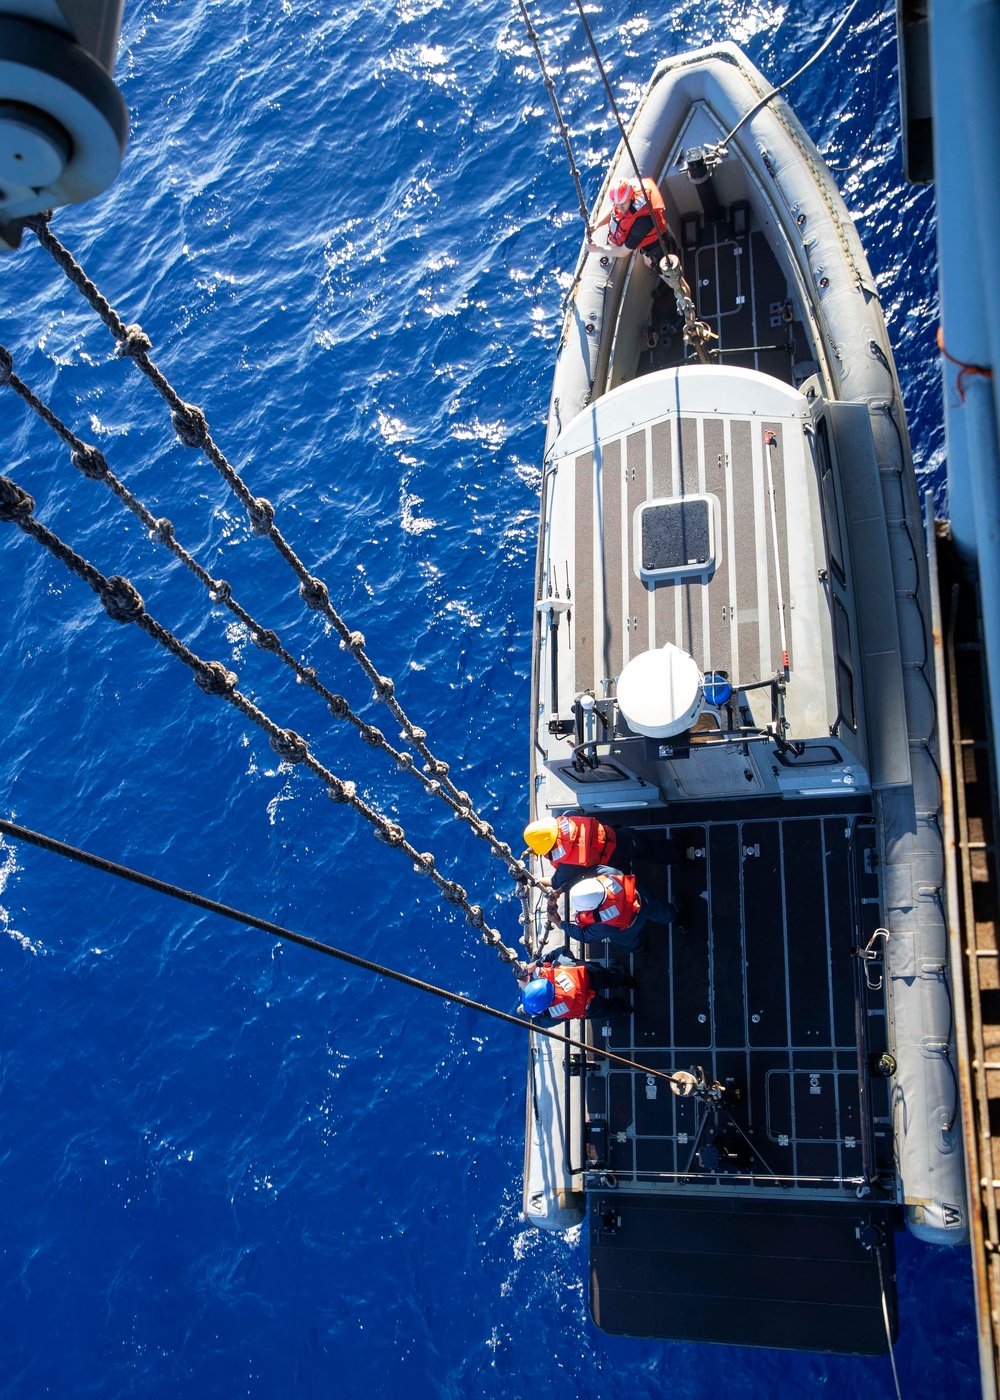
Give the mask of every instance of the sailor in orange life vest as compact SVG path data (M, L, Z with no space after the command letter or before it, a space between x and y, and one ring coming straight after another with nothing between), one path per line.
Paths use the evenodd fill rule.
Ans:
M660 255L659 242L662 235L669 251L674 251L668 234L664 202L656 183L652 179L644 178L641 187L635 179L620 179L613 184L610 191L610 208L594 227L594 234L605 225L609 225L607 245L588 241L588 250L618 257L628 256L634 250L641 249L652 266L658 265Z
M646 945L641 931L647 922L664 924L678 923L687 918L687 911L655 894L646 887L637 885L636 878L612 867L602 865L589 877L572 886L569 896L573 932L585 942L608 940L627 952L639 952Z
M579 964L564 948L548 954L538 962L516 964L515 971L522 998L518 1013L530 1016L545 1016L554 1020L603 1018L623 1015L631 1008L627 989L634 984L623 967L613 965L607 968L597 963Z
M610 826L591 816L581 815L566 815L556 818L545 818L529 823L524 830L524 841L535 854L546 856L554 868L552 880L541 884L559 892L591 869L604 864L613 864L615 868L633 874L635 861L652 855L652 844L647 835L639 831ZM674 860L673 844L669 842L664 857L669 863Z

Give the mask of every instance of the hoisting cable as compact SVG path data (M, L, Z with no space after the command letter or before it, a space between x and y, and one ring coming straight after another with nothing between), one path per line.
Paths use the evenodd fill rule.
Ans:
M346 963L452 1002L528 1031L619 1064L631 1070L672 1082L675 1076L671 1073L648 1067L596 1045L567 1036L562 1031L542 1027L522 1017L503 1012L458 993L453 992L266 920L125 866L0 818L0 833L202 909L267 933L283 941L294 943Z
M569 132L563 117L552 79L548 72L537 34L534 28L524 0L517 0L529 39L534 49L541 73L543 83L549 94L559 130L565 148L576 190L580 211L589 239L592 234L588 209L583 191L581 177L572 149Z
M468 794L458 789L449 776L449 764L436 758L427 745L425 731L412 723L396 699L393 679L380 674L366 652L364 634L351 630L331 602L328 587L308 570L279 530L271 501L253 495L211 436L206 416L200 407L184 402L148 354L152 344L139 325L126 325L82 268L48 228L48 215L40 214L25 220L42 245L103 321L117 341L117 356L131 359L170 407L174 431L185 446L200 449L231 489L247 513L252 534L268 538L299 580L299 594L307 608L323 613L339 636L341 649L351 653L373 687L373 701L385 704L401 727L400 739L414 748L424 761L424 771L452 798L453 808L480 838L486 841L495 855L504 860L516 880L533 882L534 878L507 843L496 838L493 827L475 812Z
M598 48L581 0L575 0L576 7L604 87L624 145L631 162L641 191L643 178L640 168L634 154L601 58ZM669 250L663 233L658 227L654 217L653 224L663 258L667 257ZM676 244L676 240L668 224L666 228L666 236Z
M649 201L651 218L661 253L660 272L674 293L678 312L684 321L684 342L693 347L702 363L710 363L707 341L716 337L707 324L698 317L690 286L684 277L680 258L668 245L667 239L676 249L677 241L668 223L664 232L658 228L651 200ZM628 135L602 61L582 0L574 1L620 133L622 142L631 162L640 190L644 190L642 173L631 146Z
M355 728L365 743L388 754L402 771L410 772L427 790L447 803L459 818L465 817L468 806L456 800L429 774L418 769L410 754L397 750L377 727L370 725L353 711L346 698L331 691L319 680L316 670L295 657L283 646L277 633L258 622L233 596L231 587L226 580L214 578L176 538L173 525L168 519L157 519L112 472L103 454L98 448L81 440L14 372L12 355L0 345L0 386L8 386L41 418L70 450L71 464L89 479L103 481L111 491L145 526L153 540L165 546L205 587L213 604L224 606L248 628L253 642L262 650L273 654L293 671L298 681L319 693L334 719L345 720ZM538 881L528 870L528 880L519 874L524 863L517 861L518 889Z
M876 1243L874 1250L878 1267L882 1312L897 1400L902 1400L902 1396L897 1368L895 1360L884 1280L880 1248Z
M795 83L819 58L834 41L857 7L861 0L853 0L832 31L802 67L790 77L774 88L743 115L734 127L715 147L715 152L719 154L741 127L765 107L778 95Z
M413 861L415 872L429 875L447 901L463 911L470 926L482 931L482 942L495 948L503 962L519 962L517 952L503 943L500 932L487 924L482 906L470 904L464 886L439 874L432 854L419 852L407 839L402 826L389 820L357 795L355 783L340 779L314 756L305 740L291 729L283 729L237 689L238 677L220 662L203 660L147 612L142 598L131 582L120 576L106 576L33 517L35 499L6 476L0 475L0 521L14 524L49 551L96 593L111 619L122 624L134 623L193 671L195 682L205 694L222 698L267 733L274 753L290 764L301 763L324 783L332 800L349 805L373 827L376 839L403 852Z
M872 99L872 116L869 131L859 151L854 155L846 166L833 165L825 155L824 160L830 170L839 173L846 173L863 162L874 135L878 116L879 76L881 52L881 38L883 1L876 0L876 31L874 47L874 65Z

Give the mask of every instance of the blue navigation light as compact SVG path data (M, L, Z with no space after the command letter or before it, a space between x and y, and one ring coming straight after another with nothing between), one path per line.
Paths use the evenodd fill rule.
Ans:
M726 704L731 698L733 694L733 687L730 682L716 673L705 677L703 685L703 691L706 701L713 706L720 706Z

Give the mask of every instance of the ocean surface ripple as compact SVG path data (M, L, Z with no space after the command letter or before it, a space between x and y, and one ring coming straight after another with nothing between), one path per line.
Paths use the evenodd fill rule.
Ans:
M623 1341L601 1336L587 1320L585 1242L528 1231L520 1216L525 1050L511 1030L26 848L0 842L0 1188L4 1207L0 1395L7 1397L464 1396L767 1397L891 1394L888 1362ZM118 71L133 129L122 177L100 201L56 214L53 226L129 322L140 322L181 395L204 407L215 437L335 599L481 811L512 841L525 815L532 576L540 453L561 296L580 241L574 190L515 6L404 0L254 5L247 0L128 0ZM303 770L278 762L261 731L192 685L190 675L136 629L112 624L88 589L16 531L3 526L2 812L17 821L502 1007L512 1008L512 979L432 890ZM31 237L0 265L6 285L4 336L18 370L248 607L394 740L394 728L321 620L300 607L293 578L203 459L175 439L162 403ZM459 877L513 942L517 912L498 862L457 822L329 717L101 487L77 475L53 437L10 393L0 396L8 473L38 499L38 517L105 572L130 576L154 614L197 651L238 671L242 688ZM876 273L898 358L920 475L944 505L932 194L901 182L893 17L871 7L790 94L801 118L835 168ZM683 0L666 12L610 0L588 8L617 93L628 110L659 58L730 36L777 82L800 66L837 18L833 5ZM978 1393L968 1257L899 1239L901 1380L908 1398ZM577 20L567 6L536 13L591 198L616 142Z

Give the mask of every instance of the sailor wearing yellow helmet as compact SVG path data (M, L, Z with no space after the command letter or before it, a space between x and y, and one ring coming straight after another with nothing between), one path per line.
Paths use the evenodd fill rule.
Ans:
M584 872L601 865L611 865L627 873L634 873L634 862L652 854L652 843L645 834L631 829L617 828L586 815L568 815L555 818L545 818L529 823L524 830L524 839L528 847L538 855L546 856L554 868L551 888L560 891L582 876Z

